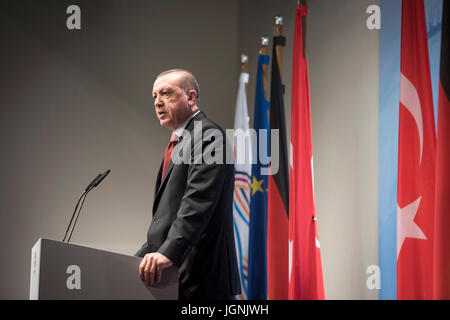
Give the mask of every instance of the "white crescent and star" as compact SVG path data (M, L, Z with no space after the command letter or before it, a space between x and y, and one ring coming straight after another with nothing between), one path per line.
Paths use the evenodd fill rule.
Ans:
M407 238L416 239L422 239L426 240L427 238L421 229L414 221L416 215L418 211L421 199L421 194L419 197L402 208L397 203L397 260L398 258L404 243ZM421 162L423 150L423 124L421 103L416 89L406 76L401 73L400 86L400 102L411 114L415 120L419 136L420 149L419 167Z

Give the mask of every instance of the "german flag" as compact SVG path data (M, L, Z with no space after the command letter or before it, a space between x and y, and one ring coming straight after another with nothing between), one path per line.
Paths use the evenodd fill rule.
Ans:
M272 155L275 150L271 149L271 155L270 173L268 183L267 257L268 287L268 299L288 299L288 272L289 268L288 225L289 201L289 191L287 146L285 116L283 95L284 97L284 86L281 80L280 64L281 60L281 49L285 44L285 37L281 36L281 31L277 32L277 27L280 28L281 17L277 17L278 21L275 35L273 39L273 45L271 79L270 116L270 128L272 132L275 129L279 130L279 141L271 141L271 148L274 146L278 149L278 159ZM272 161L280 160L276 164Z

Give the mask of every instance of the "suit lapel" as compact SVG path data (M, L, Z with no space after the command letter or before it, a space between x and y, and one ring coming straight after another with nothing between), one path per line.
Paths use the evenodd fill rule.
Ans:
M159 189L161 185L162 172L164 161L164 159L163 159L160 166L157 176L155 187L154 194L154 198L155 200Z

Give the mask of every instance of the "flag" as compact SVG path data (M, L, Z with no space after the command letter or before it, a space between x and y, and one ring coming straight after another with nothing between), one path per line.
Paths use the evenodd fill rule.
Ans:
M450 195L450 101L449 103L450 94L450 5L449 1L443 1L440 70L438 113L436 159L435 220L434 271L434 299L450 299Z
M235 114L235 119L234 126L235 130L234 134L235 180L233 210L233 215L236 251L238 256L238 263L242 293L236 298L241 299L247 299L248 250L250 210L250 196L251 174L252 163L251 152L251 144L249 130L249 119L245 86L249 79L249 73L242 72L240 75Z
M271 147L278 148L278 164L273 163L274 158L272 154L275 150L271 150L271 155L270 174L268 178L268 208L267 231L267 261L268 283L268 299L288 299L288 261L289 257L288 242L288 214L289 198L288 194L289 190L285 118L283 97L284 93L284 86L281 81L281 75L279 65L279 60L281 57L277 55L276 46L285 46L285 37L276 35L273 39L272 67L271 72L270 120L270 130L279 130L279 140L275 144L271 142ZM275 173L274 166L278 169Z
M401 1L380 0L381 15L383 19L383 26L379 33L379 81L378 140L378 247L379 251L378 262L380 269L380 278L378 294L380 300L393 300L397 298L397 254L396 250L397 234L397 205L398 151L399 102L400 90L400 64L401 42Z
M397 299L432 299L433 265L434 215L435 161L436 142L427 39L424 8L424 0L410 0L402 2L401 58L399 124L398 175L397 206Z
M267 175L261 174L263 168L267 169L268 165L261 163L260 154L261 145L264 144L266 148L269 145L268 136L260 135L260 130L268 131L269 124L268 119L268 114L269 104L265 97L263 81L263 65L269 65L269 55L259 55L258 61L256 91L254 118L254 129L257 134L255 143L257 152L253 161L252 168L251 196L250 207L249 253L248 270L248 299L256 300L263 300L267 298L267 272L266 259L267 215ZM267 151L267 148L262 149Z
M296 13L294 41L291 113L290 167L289 212L289 299L297 300L302 299L325 299L324 290L319 239L314 194L313 161L311 126L309 81L307 57L304 55L302 18L307 16L307 6L298 6Z

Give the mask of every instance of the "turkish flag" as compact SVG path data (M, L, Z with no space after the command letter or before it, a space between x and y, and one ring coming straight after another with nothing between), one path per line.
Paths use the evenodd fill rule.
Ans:
M308 68L306 54L304 56L302 19L307 17L307 6L298 6L296 14L294 38L291 114L291 140L289 208L289 299L325 299L324 292L321 258L314 196L312 138L311 133L310 98Z
M431 299L433 291L433 257L434 223L435 166L436 141L430 73L424 6L423 0L410 0L402 2L401 61L400 90L398 166L397 223L397 299Z
M450 96L450 2L445 0L443 6L442 29L442 34L440 66L440 76L437 137L436 164L436 200L435 204L436 208L435 226L434 277L434 299L450 299L450 104L449 100Z

